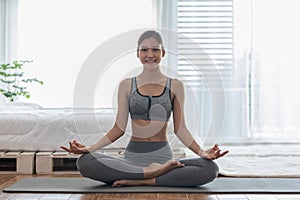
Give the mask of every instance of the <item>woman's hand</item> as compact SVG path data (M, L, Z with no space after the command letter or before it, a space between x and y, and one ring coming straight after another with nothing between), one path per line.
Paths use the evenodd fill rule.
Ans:
M225 155L230 151L225 151L221 153L221 151L218 146L218 144L216 144L211 148L210 149L203 151L202 149L199 153L199 156L205 159L212 160L217 159L224 156Z
M72 153L77 154L81 154L89 152L87 147L84 145L80 143L75 140L74 140L70 142L69 143L69 148L63 146L59 147L66 151Z

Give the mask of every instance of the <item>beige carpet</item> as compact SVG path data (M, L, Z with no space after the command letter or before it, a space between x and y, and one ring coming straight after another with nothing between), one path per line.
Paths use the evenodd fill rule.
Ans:
M220 174L227 176L238 177L300 177L300 145L290 144L263 144L261 145L230 146L222 146L222 149L229 149L230 153L224 157L216 160L220 168Z

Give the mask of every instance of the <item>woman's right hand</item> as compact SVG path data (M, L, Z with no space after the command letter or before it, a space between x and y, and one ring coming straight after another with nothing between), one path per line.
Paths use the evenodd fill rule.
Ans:
M74 140L70 142L69 143L69 148L68 148L64 146L61 146L59 147L66 151L71 153L78 154L88 153L89 152L87 146L84 145L80 143L75 140Z

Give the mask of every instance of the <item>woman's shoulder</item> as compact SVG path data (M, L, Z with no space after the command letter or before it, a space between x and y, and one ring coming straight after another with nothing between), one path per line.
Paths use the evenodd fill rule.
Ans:
M119 89L128 92L126 93L130 92L131 86L131 84L132 78L126 78L122 80L119 85Z
M120 85L130 85L131 83L132 78L127 78L123 79L120 83Z
M173 81L171 82L178 83L176 84L181 83L183 82L181 81L180 80L176 78L168 77L169 78Z
M180 80L176 78L172 78L171 85L171 92L172 90L174 94L179 94L183 92L184 88L183 82Z
M179 87L177 86L183 86L183 82L180 80L176 78L171 78L172 82L172 85Z

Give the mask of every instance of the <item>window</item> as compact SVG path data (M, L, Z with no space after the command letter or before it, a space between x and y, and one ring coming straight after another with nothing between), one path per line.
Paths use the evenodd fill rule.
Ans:
M212 99L205 80L215 80L214 66L216 67L222 79L226 97L224 126L219 138L227 138L232 141L242 137L246 141L254 141L258 139L271 138L280 141L297 137L300 129L300 114L299 87L300 63L297 54L300 43L300 26L296 21L300 16L296 0L280 1L262 0L177 0L177 31L183 35L178 37L178 72L182 79L190 85L196 95L196 100L199 105L198 112L195 116L195 104L190 103L189 99L192 95L187 97L188 105L187 111L191 117L192 124L194 124L193 118L200 117L199 128L198 133L203 134L200 138L206 135L212 120L213 107L211 103ZM200 64L199 71L195 68L195 64Z
M234 59L235 54L234 49L234 0L177 0L177 18L178 46L177 68L179 77L188 85L186 99L187 103L186 110L186 117L188 122L188 126L201 138L212 143L217 142L222 138L246 138L248 125L247 120L246 95L246 89L241 87L236 81Z
M224 83L227 87L232 85L233 80L233 25L233 0L218 0L214 1L206 0L196 0L192 1L188 0L178 0L177 7L177 30L180 35L178 39L178 54L180 55L178 58L178 74L184 78L191 86L205 87L203 76L213 80L217 78L215 69L217 69ZM200 71L201 76L198 75Z

